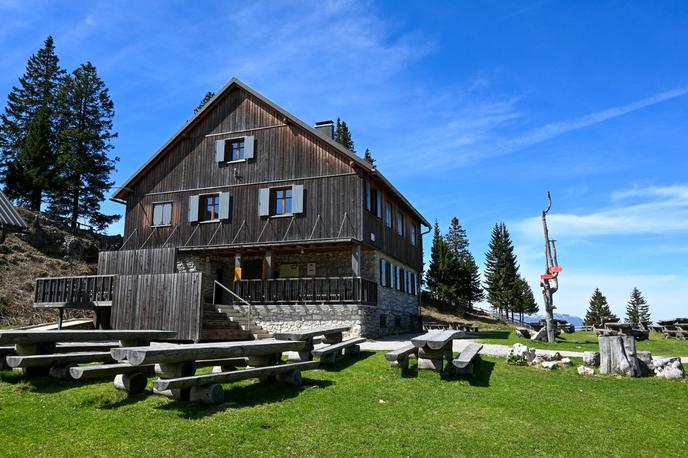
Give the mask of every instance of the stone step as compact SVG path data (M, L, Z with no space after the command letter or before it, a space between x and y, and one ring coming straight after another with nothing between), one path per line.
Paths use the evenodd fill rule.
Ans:
M203 311L202 316L203 319L216 320L228 320L229 318L226 313L219 312Z
M227 320L207 320L203 319L201 329L243 329L239 323Z
M210 340L252 340L253 336L247 331L240 329L202 329L200 335L201 340L205 341Z

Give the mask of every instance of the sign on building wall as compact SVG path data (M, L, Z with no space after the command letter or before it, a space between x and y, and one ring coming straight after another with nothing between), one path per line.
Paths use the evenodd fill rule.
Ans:
M280 264L279 269L279 274L280 278L293 278L299 276L299 271L298 264Z
M307 276L316 276L316 263L311 262L313 263L307 263Z

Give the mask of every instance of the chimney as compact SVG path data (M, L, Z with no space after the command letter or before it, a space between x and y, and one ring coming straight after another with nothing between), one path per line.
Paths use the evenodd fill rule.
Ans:
M316 122L314 128L321 134L326 137L330 139L334 139L334 125L333 121L329 120L325 121Z

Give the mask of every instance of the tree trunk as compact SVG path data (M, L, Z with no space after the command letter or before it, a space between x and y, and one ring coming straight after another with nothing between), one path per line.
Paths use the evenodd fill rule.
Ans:
M31 202L31 210L35 212L40 212L42 200L42 191L39 189L35 189L32 191Z
M619 374L633 377L637 377L641 375L641 369L636 355L635 340L632 336L610 336L606 337L599 337L600 359L600 374Z
M74 190L72 197L71 220L71 229L76 232L78 220L79 212L79 194L78 190Z

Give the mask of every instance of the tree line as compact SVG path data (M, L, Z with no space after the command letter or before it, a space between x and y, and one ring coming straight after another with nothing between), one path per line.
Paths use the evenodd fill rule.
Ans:
M426 285L432 297L447 305L456 312L461 313L472 309L475 303L485 299L499 315L514 318L517 313L522 323L524 316L537 313L539 309L531 288L519 271L519 267L507 226L503 223L495 224L485 259L484 281L482 283L478 266L469 249L469 241L465 230L461 225L457 217L453 217L447 233L444 237L435 221L429 266L425 276Z
M15 202L37 212L47 203L47 214L68 220L71 227L75 230L80 222L85 222L97 230L102 230L119 219L120 215L106 215L101 210L101 203L114 183L110 177L119 159L108 154L113 148L112 141L118 135L113 130L114 107L107 88L91 62L83 63L70 73L61 67L52 37L48 36L42 47L28 59L25 71L8 95L4 112L0 116L0 181L7 196Z
M584 321L584 325L600 327L607 321L615 321L619 319L611 310L606 297L602 293L598 287L591 297ZM634 287L630 295L630 298L627 304L625 321L636 327L641 323L646 324L650 323L651 314L650 313L649 305L643 295L637 287Z

